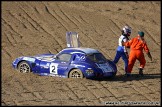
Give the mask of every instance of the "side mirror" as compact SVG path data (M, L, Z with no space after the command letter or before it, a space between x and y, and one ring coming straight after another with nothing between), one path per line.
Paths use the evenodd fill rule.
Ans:
M56 56L55 54L54 59L58 59L57 54Z
M76 56L76 54L73 58L73 62L75 60Z

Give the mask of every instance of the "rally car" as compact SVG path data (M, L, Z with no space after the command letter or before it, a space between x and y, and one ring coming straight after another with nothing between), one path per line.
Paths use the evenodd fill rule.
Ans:
M115 64L111 61L105 58L103 54L97 50L96 49L80 47L78 41L75 44L73 40L73 42L74 43L67 42L67 48L66 48L62 50L57 54L49 54L51 53L46 54L42 54L34 56L24 56L17 58L13 61L12 66L20 72L25 73L33 72L33 73L41 75L54 76L56 76L68 78L92 78L90 79L96 78L111 77L115 77L117 70L117 68ZM72 38L71 34L68 33L68 37ZM67 41L72 41L68 38L67 37ZM78 45L77 46L77 47L74 46ZM75 41L74 37L73 38Z

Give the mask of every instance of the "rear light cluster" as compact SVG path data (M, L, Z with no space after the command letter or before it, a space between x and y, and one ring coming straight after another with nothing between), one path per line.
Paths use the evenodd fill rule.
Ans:
M93 73L94 71L92 69L88 68L86 71L86 72L88 75Z

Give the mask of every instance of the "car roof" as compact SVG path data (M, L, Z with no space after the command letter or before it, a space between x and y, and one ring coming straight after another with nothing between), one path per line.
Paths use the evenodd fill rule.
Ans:
M71 54L76 53L82 53L86 54L95 53L101 53L97 50L92 48L88 48L81 47L77 48L66 48L61 51L67 53L73 53Z

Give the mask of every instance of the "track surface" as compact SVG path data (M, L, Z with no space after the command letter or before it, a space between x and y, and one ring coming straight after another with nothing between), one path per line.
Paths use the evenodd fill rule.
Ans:
M160 51L161 43L160 39L161 35L160 30L160 2L152 2L150 1L138 2L88 2L27 2L2 2L2 15L1 19L2 33L1 47L2 57L2 76L1 83L2 81L1 97L2 95L1 105L103 105L108 104L108 101L117 102L124 102L128 101L152 103L160 105L161 93L160 82L161 84ZM112 80L107 79L99 80L77 79L73 79L41 76L35 75L31 73L27 74L23 74L18 72L12 68L11 64L14 59L20 56L27 56L45 53L57 53L61 50L66 47L65 35L67 31L75 31L79 33L79 38L83 47L88 47L97 49L103 53L107 58L113 60L119 37L121 33L121 28L126 24L130 25L133 29L131 39L137 35L138 30L143 30L145 33L145 38L148 44L150 50L153 57L152 63L147 56L145 57L147 62L144 70L145 76L137 78L139 62L136 61L133 71L133 77L129 78L124 77L124 72L123 68L124 64L122 60L120 59L117 65L118 71L116 78Z

